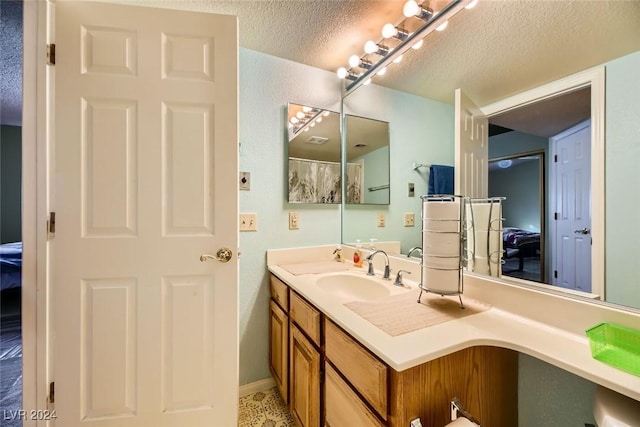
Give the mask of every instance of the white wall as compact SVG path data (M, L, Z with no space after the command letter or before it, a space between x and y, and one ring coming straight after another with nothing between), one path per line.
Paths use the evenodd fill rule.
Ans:
M640 269L638 269L638 248L640 244L640 224L638 217L640 210L640 193L637 189L640 185L640 78L640 51L606 63L606 160L605 169L606 191L606 279L606 301L640 308Z
M268 310L269 290L265 253L266 249L340 243L340 205L304 205L287 203L286 126L288 102L318 107L338 112L340 107L341 83L333 73L246 49L240 48L240 170L251 172L251 191L240 191L240 212L257 212L258 232L240 232L240 284L239 288L240 366L240 386L269 377L268 360ZM299 211L300 230L288 230L288 211Z

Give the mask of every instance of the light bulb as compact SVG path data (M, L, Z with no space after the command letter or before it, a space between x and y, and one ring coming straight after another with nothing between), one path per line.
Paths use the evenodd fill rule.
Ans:
M325 111L323 114L325 117L329 115L330 113L330 111Z
M366 42L364 46L364 50L367 54L371 54L377 52L378 50L378 45L373 41L370 40Z
M305 127L304 130L305 131L309 131L309 127Z
M321 123L322 121L322 117L318 117L316 120L317 123Z
M311 111L312 109L312 108L307 106L303 106L302 111L305 113L307 113Z
M448 21L446 21L440 25L436 28L436 31L442 31L447 28L448 24Z
M467 6L465 6L466 9L470 9L474 8L477 4L479 0L471 0Z
M384 67L382 68L378 71L377 75L382 76L386 74L387 70L387 69L388 68Z
M414 0L408 0L403 7L403 13L405 17L412 17L416 15L419 11L419 7L416 1Z
M302 119L306 116L305 115L302 111L298 111L296 114L296 116L298 119Z
M424 39L420 40L411 47L416 50L421 48L424 42Z
M398 31L396 27L392 24L388 23L383 26L381 33L383 38L390 38L396 35Z
M403 57L403 55L398 56L395 60L394 58L393 63L396 63L397 64L401 62Z
M367 80L363 82L363 85L369 85L371 83L371 79L367 79Z
M342 79L346 78L346 77L348 73L346 68L345 67L341 67L337 70L337 74L338 78Z
M313 127L315 126L315 122L313 122L308 126Z
M349 58L348 62L351 67L358 67L360 64L360 58L359 56L354 54Z
M297 124L299 121L297 117L293 117L290 119L290 123L293 124Z

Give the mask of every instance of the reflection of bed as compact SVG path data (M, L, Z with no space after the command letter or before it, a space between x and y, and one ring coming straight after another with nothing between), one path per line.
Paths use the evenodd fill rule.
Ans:
M540 232L533 232L512 227L503 227L503 240L505 252L504 257L509 258L517 257L519 261L519 271L523 271L524 265L524 258L529 257L538 257L540 249Z
M21 287L21 276L22 254L22 242L14 242L0 245L0 290L4 290Z

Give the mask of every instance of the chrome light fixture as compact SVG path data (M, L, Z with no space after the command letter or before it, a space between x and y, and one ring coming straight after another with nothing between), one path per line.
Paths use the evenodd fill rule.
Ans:
M452 0L443 8L436 13L424 3L420 5L414 0L409 0L404 4L403 11L404 17L396 24L388 23L383 26L381 31L382 39L377 42L370 40L364 44L364 54L360 55L354 54L349 59L349 68L341 67L337 70L338 77L347 81L344 92L345 96L364 84L369 84L374 76L381 76L385 74L389 65L399 63L402 59L403 54L410 49L419 49L424 43L424 38L434 30L441 31L447 27L448 20L464 8L470 9L475 6L478 0ZM409 32L407 28L416 30Z

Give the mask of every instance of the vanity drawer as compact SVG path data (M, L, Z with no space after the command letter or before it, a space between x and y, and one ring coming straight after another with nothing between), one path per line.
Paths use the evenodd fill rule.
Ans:
M296 323L301 330L305 332L308 336L316 345L320 346L320 312L317 310L296 293L292 291L290 294L290 304L289 315L291 320Z
M285 312L288 312L289 308L288 286L273 275L270 275L270 291L271 295L274 300Z
M382 427L385 425L380 422L376 415L364 404L360 398L351 388L329 364L325 362L325 427L340 427L344 426L355 427Z
M325 319L325 355L331 362L340 371L359 393L363 396L382 418L386 420L388 408L387 399L387 389L388 367L333 323Z

